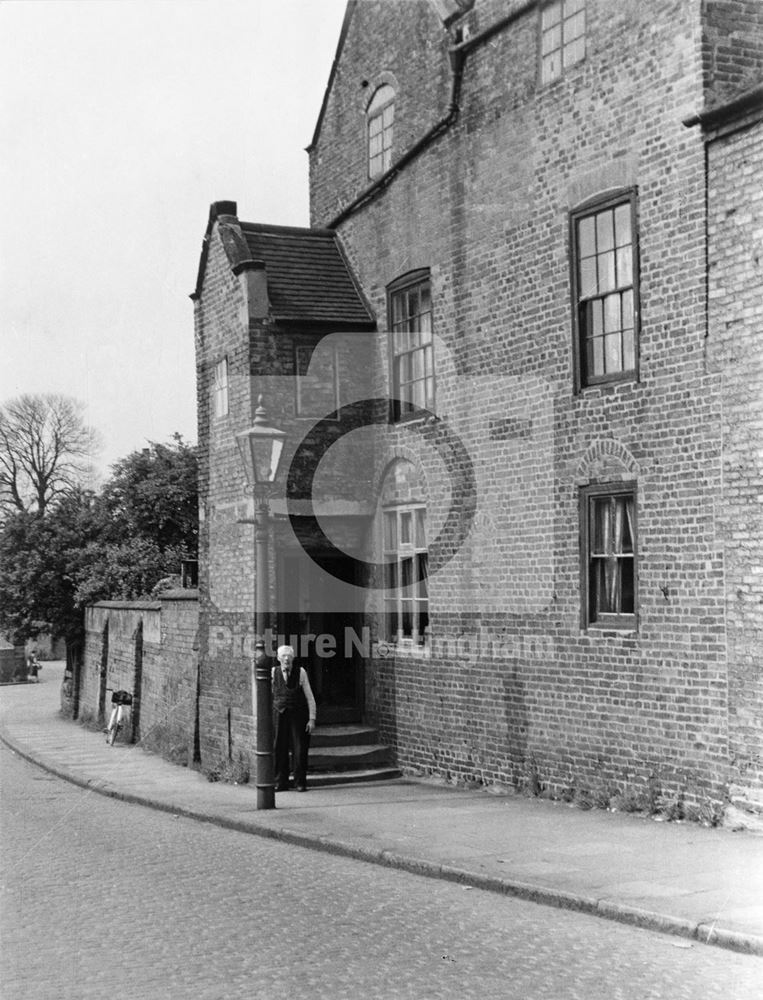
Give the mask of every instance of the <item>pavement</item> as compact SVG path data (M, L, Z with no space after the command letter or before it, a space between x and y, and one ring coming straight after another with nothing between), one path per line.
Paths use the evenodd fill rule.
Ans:
M38 683L0 687L0 738L11 750L49 772L90 791L235 830L460 883L465 887L506 894L756 955L763 955L763 837L757 834L593 809L585 811L571 805L517 795L462 790L437 782L406 778L367 784L316 787L303 794L292 791L277 794L275 810L255 810L255 786L211 783L199 772L173 764L136 746L117 743L110 748L102 735L62 716L58 705L63 663L45 663Z

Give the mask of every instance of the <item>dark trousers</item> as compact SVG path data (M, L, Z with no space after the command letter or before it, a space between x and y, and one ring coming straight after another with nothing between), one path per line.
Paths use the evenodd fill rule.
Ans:
M306 785L308 755L310 736L306 731L308 716L302 711L287 709L281 712L274 712L274 726L275 782L276 788L284 788L288 786L289 778L289 752L291 748L295 786Z

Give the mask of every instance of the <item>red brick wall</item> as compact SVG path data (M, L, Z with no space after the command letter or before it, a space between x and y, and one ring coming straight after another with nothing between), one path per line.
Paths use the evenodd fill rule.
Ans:
M102 602L87 609L85 647L80 686L80 719L100 726L107 722L111 708L111 690L128 690L138 699L133 706L133 735L143 747L154 750L176 763L191 765L194 761L194 740L196 711L198 604L196 591L170 591L154 602ZM98 712L101 703L105 709L104 717Z
M763 126L758 115L758 122L737 122L737 128L708 137L709 187L709 302L708 359L722 379L723 433L722 443L723 490L718 511L725 557L726 613L729 675L729 750L738 780L746 785L763 785L763 665L760 658L763 647L763 460L759 446L763 436L763 296L760 289L763 252L759 235L763 230Z
M249 328L242 282L231 272L232 261L222 240L220 224L214 223L209 229L206 265L195 306L200 486L199 667L200 696L199 713L202 768L210 771L236 751L228 720L251 715L248 667L244 649L231 638L241 635L243 623L251 619L253 594L253 525L239 522L253 513L245 508L247 492L234 434L250 426L252 416L249 377ZM227 355L229 366L229 415L215 416L213 390L215 365ZM251 730L244 737L242 724L236 723L237 743L249 750ZM221 220L226 235L237 231L234 219L227 217Z
M713 105L727 101L751 86L760 83L763 78L763 5L757 0L704 0L703 5L705 13L703 37L703 57L705 74L706 104Z
M537 10L529 11L466 56L459 119L380 194L341 225L341 237L377 316L386 315L385 285L413 268L431 267L435 331L444 343L438 357L438 409L464 440L490 502L481 507L465 551L430 579L434 653L380 656L368 673L367 708L396 747L401 765L460 778L579 789L649 788L651 794L720 799L728 773L724 551L716 524L722 487L722 381L706 364L704 157L702 137L680 122L703 102L698 5L687 1L620 4L590 0L587 58L549 86L537 85ZM401 88L394 143L397 156L442 116L449 96L448 41L428 4L368 4L357 6L310 165L314 223L325 224L367 184L359 126L362 82L393 73ZM641 279L640 381L573 393L568 212L588 197L626 185L638 190ZM580 629L579 487L625 479L637 480L640 614L637 634L599 633ZM448 480L425 453L422 458L434 520L447 503ZM505 5L484 3L470 15L474 36ZM492 434L504 412L517 433ZM411 437L401 430L395 449L409 446ZM522 441L522 420L530 427L531 442ZM386 389L386 370L379 369L378 389ZM543 540L537 554L526 539Z

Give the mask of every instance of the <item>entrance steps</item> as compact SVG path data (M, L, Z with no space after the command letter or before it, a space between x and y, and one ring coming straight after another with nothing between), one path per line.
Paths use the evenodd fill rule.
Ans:
M401 772L391 763L391 752L389 747L379 742L379 735L375 728L360 724L319 725L312 734L309 761L309 784L315 786L386 780L399 777Z
M729 804L726 809L724 820L724 825L733 829L742 829L757 833L763 833L763 790L759 787L748 787L732 784L729 789Z

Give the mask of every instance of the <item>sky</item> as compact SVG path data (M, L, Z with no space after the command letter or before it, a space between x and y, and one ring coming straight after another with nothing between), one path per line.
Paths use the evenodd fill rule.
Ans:
M23 393L63 393L83 401L87 421L100 435L101 447L94 464L105 475L112 463L152 441L168 441L175 432L195 443L196 429L192 291L211 202L235 200L242 220L308 226L308 145L312 137L340 31L346 0L1 0L0 5L0 212L0 404Z

